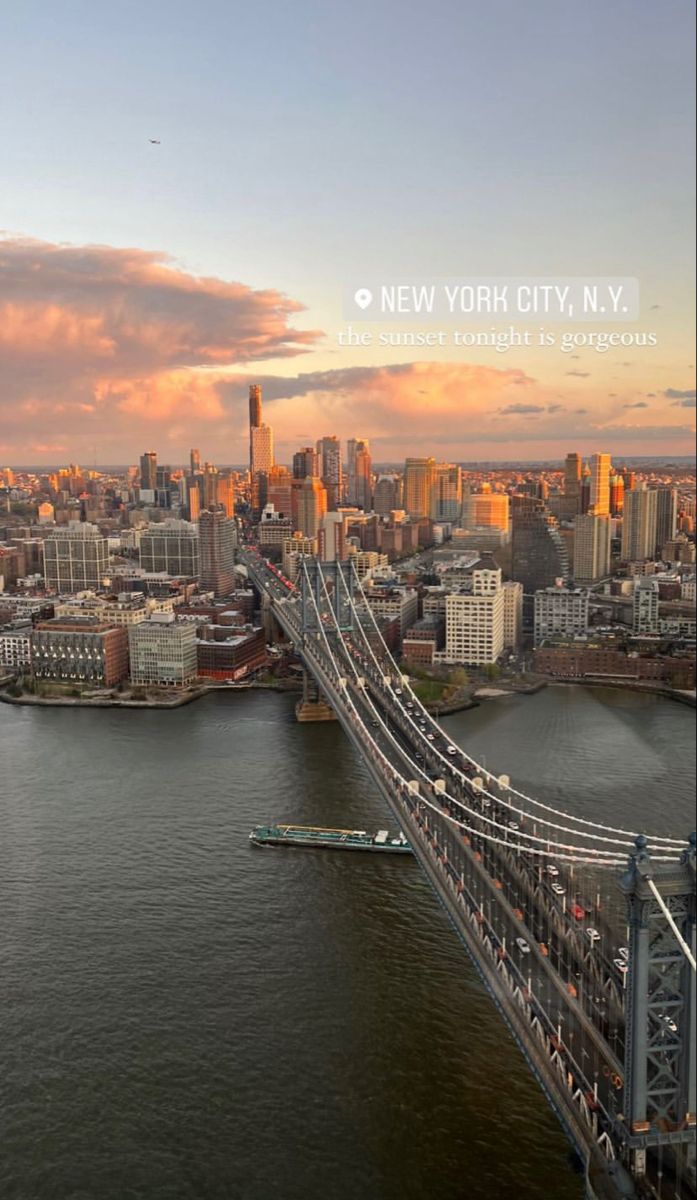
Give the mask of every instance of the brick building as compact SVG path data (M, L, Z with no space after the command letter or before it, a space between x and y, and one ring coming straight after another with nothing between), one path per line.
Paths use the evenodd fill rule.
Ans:
M559 678L610 680L662 683L680 689L691 689L695 687L695 659L671 657L662 655L643 656L615 648L595 646L543 646L534 652L534 667L537 672Z
M38 623L31 634L31 655L33 671L35 678L112 688L128 675L128 637L126 629L103 623L97 620L63 619L56 618L50 621Z
M235 628L228 626L209 625L201 627L197 641L197 675L207 678L238 680L265 665L267 660L266 638L263 628Z

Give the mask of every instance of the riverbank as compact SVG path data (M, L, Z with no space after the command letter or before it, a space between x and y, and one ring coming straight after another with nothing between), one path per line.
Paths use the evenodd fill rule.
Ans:
M482 701L513 695L533 695L548 686L548 680L536 680L528 684L516 682L504 682L495 686L478 683L474 683L463 689L462 694L451 699L447 703L431 702L425 702L425 707L430 714L436 716L446 716L478 707Z
M61 695L38 695L28 692L23 692L17 696L11 694L8 689L14 681L5 679L0 682L0 702L19 706L42 707L61 707L122 708L146 710L160 710L176 709L192 703L213 692L230 692L252 690L270 690L286 692L298 692L302 685L296 680L271 680L263 682L252 681L235 685L208 683L180 692L170 691L139 698L129 695L114 694L73 696Z
M568 677L548 677L545 686L559 685L564 686L581 686L597 688L605 688L639 694L659 696L693 708L697 707L697 696L695 692L683 691L655 683L646 683L618 681L599 679Z

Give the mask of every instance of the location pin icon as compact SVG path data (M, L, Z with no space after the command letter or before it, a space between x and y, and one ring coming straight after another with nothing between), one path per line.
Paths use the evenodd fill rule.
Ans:
M367 308L372 303L373 297L372 292L367 288L360 288L355 292L354 297L355 303L363 310Z

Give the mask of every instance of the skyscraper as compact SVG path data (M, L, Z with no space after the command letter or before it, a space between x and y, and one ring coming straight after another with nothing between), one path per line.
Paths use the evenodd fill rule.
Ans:
M197 527L192 523L182 520L169 519L152 525L140 535L140 567L147 572L163 572L172 576L199 577L199 541Z
M292 515L292 487L293 477L287 466L275 465L270 468L267 478L267 495L266 500L268 504L273 504L276 514L288 517Z
M354 504L366 511L371 510L372 500L372 459L370 453L368 440L353 438L347 442L348 464L348 476L347 497L349 504Z
M512 577L523 584L525 593L529 594L554 584L557 579L568 580L569 574L568 551L559 532L555 518L549 514L541 500L529 497L515 496L513 500L512 527Z
M268 473L274 463L273 432L270 426L262 424L251 429L251 465L252 477L261 472Z
M656 548L657 508L657 491L649 490L643 485L625 493L622 535L621 557L624 562L643 561L654 556Z
M319 532L322 520L327 511L327 490L320 478L308 476L301 486L298 497L298 512L297 523L299 532L309 538L316 538Z
M213 591L216 596L228 594L234 587L234 553L237 539L235 522L226 516L225 512L220 508L201 511L198 522L199 534L200 589Z
M656 550L660 553L664 545L675 537L678 519L678 493L676 488L666 487L657 488L657 514L656 537Z
M575 524L573 573L576 580L584 582L593 582L609 575L611 562L611 517L592 513L576 515Z
M611 455L602 453L595 453L591 459L590 500L589 506L598 516L610 514L610 491Z
M431 493L429 516L435 521L451 522L456 525L459 521L462 509L462 492L461 471L459 467L453 464L439 463L435 465Z
M571 452L566 455L564 473L564 494L568 497L580 500L582 472L582 463L581 456L576 452Z
M262 391L260 385L250 385L249 392L249 416L250 438L250 470L252 466L252 430L259 427L262 423Z
M610 511L612 516L620 516L623 512L625 488L623 475L612 475L610 481Z
M310 446L302 448L295 453L293 457L293 478L297 480L304 480L309 476L319 476L319 456L315 448Z
M193 475L200 471L201 466L200 451L197 449L190 449L190 473Z
M43 545L45 585L48 590L66 593L73 593L101 588L109 567L108 539L102 536L97 526L86 522L70 521L67 527L60 527L48 534Z
M396 475L381 475L376 482L373 502L375 511L382 517L389 517L390 512L400 507L401 497L400 481Z
M404 481L404 506L410 517L417 519L429 516L432 490L435 472L435 461L432 457L424 458L418 458L410 457L405 460Z
M462 524L464 528L471 529L481 527L508 530L509 522L509 496L504 493L496 493L482 489L480 492L470 493L463 498L462 509Z
M270 426L262 424L251 429L251 500L253 509L258 515L268 502L268 476L274 464L273 432Z
M335 435L322 437L317 443L317 451L319 458L319 471L321 479L327 491L327 503L329 511L334 511L342 500L343 484L343 477L340 441Z
M215 507L218 502L218 470L216 466L206 461L203 469L203 473L200 481L202 492L201 500L203 508L208 508Z
M222 507L228 517L233 517L235 513L236 494L235 483L235 476L231 470L226 470L219 473L217 479L216 497L218 505Z
M140 486L141 490L155 491L157 484L157 454L153 451L148 451L143 454L140 459Z

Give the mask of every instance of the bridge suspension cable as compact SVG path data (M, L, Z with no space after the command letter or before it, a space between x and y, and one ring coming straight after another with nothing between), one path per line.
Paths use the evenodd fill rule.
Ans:
M548 849L542 849L515 841L510 837L510 829L470 808L446 792L444 797L476 818L493 827L506 831L508 836L504 839L471 826L457 819L419 793L416 799L449 821L464 829L476 837L480 837L491 843L522 850L534 855L601 867L613 867L624 864L626 859L613 852L558 843L529 834L523 835L532 840L544 843ZM318 625L329 661L338 679L343 678L340 665L329 642L305 564L303 564L309 594L318 619ZM370 738L372 748L382 759L395 778L401 778L403 786L408 787L409 782L386 757L374 740ZM384 724L370 697L363 693L391 740L404 757L406 753L398 744ZM322 574L322 587L326 599L328 612L335 615L324 577ZM350 695L345 689L342 694L359 720L360 716ZM410 767L427 778L421 768L409 759ZM351 666L357 679L359 678L355 665L351 660Z
M626 848L633 846L633 842L621 841L617 838L609 838L586 831L594 828L634 837L629 831L615 829L596 822L591 822L537 801L514 788L506 788L513 794L544 810L563 817L587 828L577 829L559 825L513 804L508 800L492 794L482 787L480 794L488 798L496 804L529 819L533 822L568 833L575 837L585 837L617 846L615 856L626 852ZM504 826L471 809L460 800L444 792L447 800L489 824L506 831L507 837L501 844L526 849L531 853L544 853L549 857L567 857L566 852L571 849L593 856L583 861L604 865L601 856L612 857L613 851L600 851L595 847L570 846L549 838L542 838L521 831L521 837L541 842L551 848L543 852L512 838L510 827ZM375 666L376 671L384 677L384 667L377 658L346 581L341 564L337 563L338 572L342 580L347 599L358 628ZM305 560L303 562L303 572L317 617L317 625L333 668L340 678L340 667L328 641L324 622L318 608ZM358 678L356 667L338 624L335 611L328 591L324 574L318 564L327 608L327 617L334 624L336 634L354 673ZM385 644L374 616L354 567L351 566L358 589L363 599L365 609L373 624L379 645L383 648L386 657L399 677L403 678L395 661ZM450 770L456 773L467 787L471 787L471 782L462 771L446 759L440 751L429 743L429 750L437 754ZM432 719L414 692L409 688L410 693L432 725L441 732L440 727ZM395 741L370 697L371 708L392 741L396 745ZM488 779L494 778L463 751L464 757ZM410 759L412 769L427 779L426 772ZM656 840L676 844L676 849L683 844L677 839L657 838ZM672 857L656 861L674 861ZM479 836L486 836L479 830Z
M445 791L441 793L452 803L496 828L507 831L509 836L507 843L522 848L527 848L522 841L522 837L560 849L583 849L586 853L616 858L621 851L616 849L606 851L591 847L570 846L550 837L539 837L533 833L511 831L509 826L505 826L468 806L460 799ZM605 842L615 847L619 844L623 847L632 848L634 843L630 841L619 843L617 839L607 838L602 835L586 834L585 831L563 826L540 817L531 816L534 822L560 831L567 832L576 837L586 837ZM480 795L489 798L496 804L508 810L524 816L530 816L526 811L491 793L482 787L478 790ZM366 696L372 711L392 741L395 741L380 711L370 696ZM358 680L358 670L349 649L346 658ZM417 763L413 761L412 766L424 779L428 780L427 772ZM474 785L465 777L468 790Z
M610 826L600 822L587 820L534 799L519 790L509 785L508 790L523 801L545 811L589 828L601 830L607 833L614 833L634 840L638 832ZM392 669L400 679L404 678L395 660L385 643L374 615L354 566L351 564L358 590L362 598L365 609L372 623L380 645ZM651 842L661 842L680 850L684 844L684 839L651 834L646 835ZM428 712L417 695L407 683L410 694L432 726L441 730ZM363 629L360 615L356 613L359 626L378 670L382 671L382 667L376 657L372 646ZM474 768L488 779L492 775L463 750L464 755ZM534 819L534 815L521 808L516 810ZM456 768L463 779L468 778ZM355 603L353 609L355 613Z

